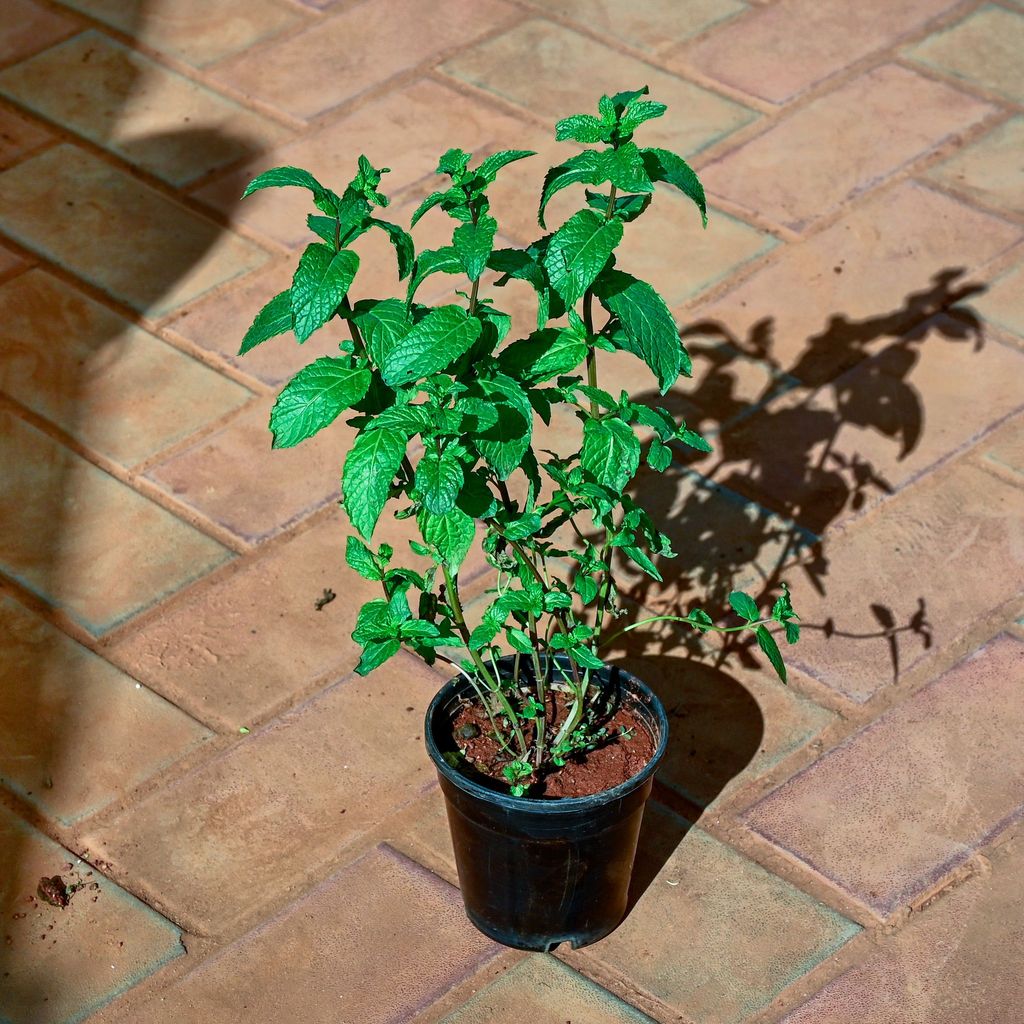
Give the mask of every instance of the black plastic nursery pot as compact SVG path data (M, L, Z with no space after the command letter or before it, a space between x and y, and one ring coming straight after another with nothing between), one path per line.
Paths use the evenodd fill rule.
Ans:
M483 933L508 947L547 952L566 941L576 948L596 941L613 931L625 916L632 869L644 808L668 740L668 721L660 700L643 682L623 670L608 667L595 675L605 684L613 687L649 732L656 747L653 758L638 774L613 788L592 796L554 799L515 797L485 784L447 762L443 754L457 751L451 723L463 699L474 694L464 677L453 678L437 694L427 709L425 731L426 748L436 767L445 800L463 898L469 920Z

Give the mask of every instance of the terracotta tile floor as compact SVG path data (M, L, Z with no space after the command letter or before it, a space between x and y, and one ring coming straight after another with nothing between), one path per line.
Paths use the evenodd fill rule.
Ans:
M768 0L610 0L5 0L0 36L0 1023L300 1021L304 1024L572 1022L1024 1024L1022 860L1024 796L1024 170L1024 10L1019 2ZM285 284L304 237L297 196L235 200L248 176L279 162L304 162L333 185L346 182L360 151L389 166L395 217L406 221L443 149L528 146L555 160L551 121L644 82L671 107L645 138L685 153L706 178L712 215L706 234L688 204L666 195L660 225L639 221L621 258L661 288L686 334L695 370L665 401L715 441L712 456L680 452L677 470L638 483L681 555L661 588L628 578L632 598L658 610L700 595L718 605L733 586L790 583L806 629L786 687L747 660L701 661L670 632L635 641L616 655L658 689L672 714L674 739L641 835L636 906L616 934L588 949L527 956L486 942L463 918L439 794L422 747L421 711L442 678L403 655L366 681L353 676L352 618L366 588L343 565L344 522L333 506L345 432L292 453L271 453L263 422L279 383L331 339L234 356L250 317ZM529 241L540 172L524 163L508 169L493 198L509 241ZM35 898L37 878L59 873L86 886L63 912ZM394 286L392 257L368 237L364 284ZM650 396L652 387L625 356L607 364L622 386ZM447 241L429 217L414 233L421 248ZM528 330L529 305L511 288L506 306ZM571 210L568 192L551 205L552 220ZM324 587L341 596L318 610Z

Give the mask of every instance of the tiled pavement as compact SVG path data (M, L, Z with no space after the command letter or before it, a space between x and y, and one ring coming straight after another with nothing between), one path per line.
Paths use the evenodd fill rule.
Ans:
M0 22L0 876L0 1022L15 1024L279 1021L477 1024L481 1021L1023 1024L1024 725L1024 9L1019 2L779 0L440 0L2 0ZM660 632L619 653L665 697L675 736L643 831L634 910L616 934L584 950L529 957L489 944L462 917L439 796L422 747L421 714L442 678L403 656L366 681L353 677L349 630L364 587L343 565L344 523L333 507L344 427L299 450L271 453L264 425L274 390L308 356L281 340L240 361L233 354L253 312L282 286L301 236L301 200L281 194L236 201L246 177L275 163L303 163L332 183L346 180L358 151L388 165L397 219L407 219L444 147L530 146L553 162L552 120L643 82L671 108L650 139L689 154L707 182L713 220L702 234L687 203L660 196L665 223L637 222L621 258L660 286L688 334L696 371L668 400L715 441L715 452L641 484L681 555L664 588L631 590L651 609L788 578L806 626L786 689L736 651L722 664ZM510 168L493 196L511 243L531 240L538 170L528 162ZM34 898L39 876L59 873L87 884L63 912ZM361 287L383 292L395 284L392 259L369 238ZM628 360L607 371L641 394L651 387ZM442 241L430 217L415 232L421 247ZM324 587L341 597L316 611Z

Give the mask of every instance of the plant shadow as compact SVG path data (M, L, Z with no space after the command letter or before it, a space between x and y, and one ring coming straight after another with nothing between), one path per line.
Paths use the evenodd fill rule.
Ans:
M713 454L677 446L672 467L660 475L643 465L631 491L670 540L677 557L659 561L663 581L649 578L619 556L614 569L626 606L619 630L653 615L686 615L699 606L719 622L730 615L729 594L742 589L768 609L786 580L798 593L800 576L820 598L828 593L830 527L863 513L897 489L887 476L918 448L927 428L926 397L913 382L925 346L969 344L973 353L982 349L981 321L959 303L986 290L980 283L962 281L965 270L951 267L936 271L924 288L907 296L899 307L858 322L838 313L788 361L775 356L773 318L763 318L742 339L719 321L700 321L682 332L694 362L694 376L664 397L652 391L634 396L639 401L662 406L713 441ZM717 638L663 624L661 629L626 632L611 650L612 659L652 685L670 712L669 752L655 782L655 798L679 814L648 815L640 837L630 907L652 883L688 829L761 749L766 725L759 701L737 677L746 670L772 673L749 631ZM896 683L910 643L927 649L932 644L926 594L901 613L867 593L862 598L877 629L850 628L840 611L820 621L802 621L804 636L817 633L831 641L882 645ZM751 364L763 382L751 390Z

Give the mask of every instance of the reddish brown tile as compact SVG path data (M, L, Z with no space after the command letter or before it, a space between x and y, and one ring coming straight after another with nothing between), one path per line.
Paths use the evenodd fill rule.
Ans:
M383 845L319 886L283 914L213 958L144 1008L144 1018L152 1024L179 1021L181 1008L213 1024L235 1022L240 1004L261 1020L295 1019L311 1024L337 1022L340 1007L346 1018L364 1024L386 1024L409 1019L501 950L475 930L464 917L457 892L425 870Z
M402 654L365 680L354 675L262 732L255 733L174 785L161 790L85 840L88 846L129 874L153 902L201 933L219 933L243 918L258 919L261 909L296 891L339 856L340 851L397 808L417 797L435 779L421 736L424 710L438 687L438 677Z
M259 48L216 66L212 77L247 95L259 98L296 118L311 118L354 98L392 76L435 58L513 20L515 9L499 0L441 0L427 8L410 0L382 0L370 6L344 10L283 41Z
M6 524L5 542L0 552L0 567L27 588L62 609L92 633L101 634L230 558L228 550L8 412L0 412L0 468L4 486L0 491L0 517Z
M704 168L701 177L712 196L723 196L743 209L795 231L802 231L855 196L878 185L906 163L938 146L941 142L983 120L994 108L964 93L892 64L870 71L775 123L770 129ZM916 113L909 123L904 113L911 108Z
M0 946L0 978L2 982L4 1019L12 1024L60 1024L80 1020L185 952L178 929L126 891L0 806L0 906L4 911L4 941ZM81 880L88 886L74 896L63 911L36 898L40 878L59 874L67 885Z
M105 807L209 737L209 732L174 707L12 600L0 595L0 629L6 639L0 657L0 776L13 789L48 816L66 825Z
M41 270L32 270L0 286L0 338L8 357L0 368L0 389L95 451L130 467L249 400L252 394Z
M670 55L680 68L694 68L713 79L770 102L784 103L810 87L838 73L871 52L891 46L955 5L951 0L914 0L894 6L882 0L834 7L809 0L784 0L755 10Z
M29 0L5 0L4 18L0 30L0 64L10 64L29 56L65 38L75 32L78 26L72 18Z
M891 913L934 885L1021 811L1024 776L1016 741L1024 725L1024 702L1020 701L1019 682L1024 664L1024 644L1007 636L996 639L756 804L746 816L750 826L883 916Z
M0 106L0 169L13 165L21 159L42 147L53 137L38 124L13 111Z

